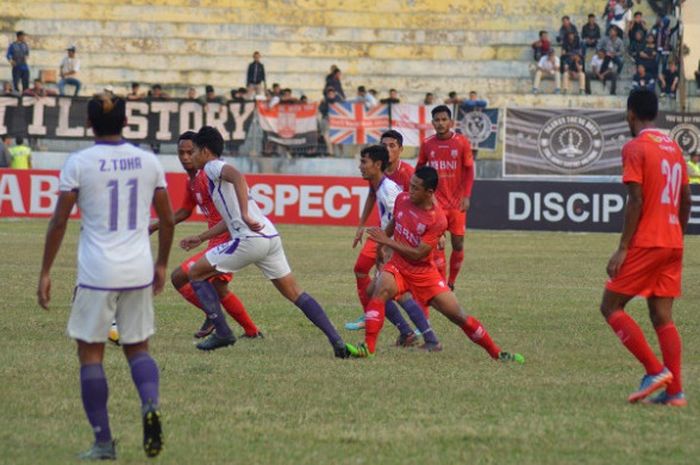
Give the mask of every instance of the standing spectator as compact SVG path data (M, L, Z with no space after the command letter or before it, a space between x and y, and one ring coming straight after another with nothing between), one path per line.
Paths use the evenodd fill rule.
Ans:
M617 74L620 75L623 67L623 59L625 50L623 41L619 37L617 28L610 28L607 36L602 39L599 44L599 49L604 50L607 59L616 64L617 68Z
M570 78L579 79L579 93L583 95L585 84L585 77L583 59L583 51L579 37L572 32L568 32L562 47L564 53L561 58L561 63L564 82L563 83L564 93L570 92Z
M700 93L700 61L699 59L698 65L698 69L694 72L696 84L696 94Z
M8 134L3 134L5 135L0 136L1 139L0 144L0 168L6 168L10 167L12 157L10 152L9 147L11 143L11 139Z
M557 43L561 44L565 40L568 33L573 32L578 38L578 31L576 27L570 20L570 16L562 16L562 24L559 30L559 32L556 38Z
M659 77L661 90L661 97L668 95L671 99L675 99L677 89L680 79L680 75L675 61L669 61L667 69L660 73Z
M282 89L282 92L280 98L280 104L294 104L298 103L298 100L293 96L292 91L290 88L284 88L286 89Z
M433 93L428 92L425 96L423 101L423 105L434 105L435 98Z
M539 33L539 39L531 44L533 51L533 57L536 63L544 56L546 56L551 48L551 42L547 31L541 30Z
M604 88L607 80L610 80L611 86L610 95L616 95L617 74L613 69L611 61L606 59L605 53L601 48L592 58L590 64L590 70L586 75L586 94L591 95L590 84L590 80L600 80Z
M16 141L16 145L9 149L11 160L10 167L13 169L29 169L32 167L31 156L31 151L30 147L24 144L23 138L17 136Z
M462 101L459 97L456 91L452 91L448 93L448 98L444 100L444 104L449 105L459 105Z
M324 98L319 106L319 113L321 117L320 124L320 130L323 135L326 146L328 155L334 155L334 145L330 142L329 131L329 106L335 103L339 103L343 101L337 94L336 90L333 86L329 86L325 89Z
M18 94L14 89L12 83L8 81L3 81L3 85L2 96L18 96Z
M461 102L461 108L463 112L479 111L487 107L488 103L485 99L480 99L476 91L473 90L469 92L469 98Z
M16 41L9 45L6 56L12 68L12 78L15 91L20 92L19 84L22 83L22 92L26 91L29 87L30 71L28 63L29 51L29 47L26 42L26 34L22 31L16 31Z
M561 86L560 59L556 55L554 49L550 49L547 55L542 57L538 63L533 85L533 93L537 94L539 91L540 82L543 77L552 77L555 81L555 93L559 95Z
M654 77L654 75L648 74L644 65L637 65L637 73L633 76L633 80L632 89L641 89L648 90L655 93L656 84L656 80Z
M132 82L131 87L131 91L127 94L126 99L131 101L134 100L142 100L146 97L145 96L144 94L140 92L140 84L137 82Z
M687 163L687 168L689 180L690 184L700 184L700 149L696 149L694 153L690 155L690 158Z
M336 67L335 66L335 70L331 72L331 74L327 77L326 82L326 87L330 86L334 88L336 92L337 96L338 96L343 100L347 100L343 90L341 81L342 75L341 70Z
M365 108L365 109L369 109L377 105L378 103L377 99L368 92L367 91L365 86L359 86L357 89L357 96L354 100L355 103L363 103Z
M655 77L658 73L658 53L653 34L648 34L646 40L645 48L639 53L639 56L636 62L637 65L643 65L646 69L647 73Z
M642 43L644 43L645 38L647 34L647 26L645 21L644 21L642 12L638 11L634 15L633 21L628 24L628 38L630 42L630 46L631 48L633 43L638 41L638 37L637 33L640 32L642 33Z
M253 55L253 62L250 63L248 67L246 85L249 89L254 90L256 95L260 95L264 93L266 77L265 76L265 70L264 65L260 62L261 54L256 50Z
M672 36L680 28L680 21L678 21L674 27L670 26L671 19L668 17L664 17L661 22L661 26L657 33L656 40L657 46L657 50L659 54L657 59L662 71L665 70L670 56L672 52Z
M197 99L197 92L195 88L196 87L189 87L187 90L186 98L190 100L194 100Z
M614 27L618 29L618 34L621 39L624 37L624 33L628 30L628 25L632 20L632 11L624 5L623 0L616 0L613 9L613 17L610 23L610 27Z
M583 54L585 59L587 49L591 49L595 50L601 37L601 31L599 26L596 22L596 18L594 14L588 14L588 21L582 28L581 33Z
M393 88L389 90L389 96L390 97L379 100L383 104L396 104L400 103L399 95L397 90Z
M33 87L25 90L22 95L26 96L39 97L53 96L56 95L56 92L43 86L43 82L39 79L35 79Z
M76 58L76 49L75 45L70 45L66 50L68 55L62 59L60 66L60 74L61 78L58 84L59 94L63 96L65 93L65 88L66 84L71 85L75 87L74 96L78 95L81 88L81 82L78 78L78 73L80 69L80 62L78 58Z

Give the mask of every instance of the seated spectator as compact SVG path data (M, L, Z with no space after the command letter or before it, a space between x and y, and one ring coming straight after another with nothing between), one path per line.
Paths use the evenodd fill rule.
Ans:
M435 98L434 97L433 93L428 92L425 96L423 101L423 105L434 105Z
M54 90L44 87L41 79L36 79L32 82L34 83L33 87L25 90L22 94L24 96L43 97L50 96L54 96L58 94Z
M616 95L617 74L616 73L611 65L611 61L607 59L603 50L598 50L591 60L589 70L586 74L586 94L591 95L590 84L590 80L599 80L605 89L606 81L610 80L611 86L610 95Z
M546 56L551 48L551 43L547 31L541 30L539 33L539 38L537 41L533 42L531 46L533 50L533 57L536 63L543 57L541 56Z
M10 81L3 81L3 85L2 96L16 96L18 95Z
M487 107L488 103L485 99L479 99L477 92L473 90L469 92L469 99L463 100L460 107L464 113L483 109Z
M162 90L162 86L159 84L154 84L151 88L148 93L148 97L149 99L158 101L169 100L169 95Z
M625 50L623 41L619 37L617 28L609 28L608 35L601 39L598 48L603 50L607 58L617 65L617 74L620 75L624 64L624 54Z
M566 37L562 47L563 51L561 62L563 77L564 80L563 85L564 94L570 92L570 78L579 79L579 91L580 95L584 93L585 82L583 50L581 46L581 41L573 32L569 32Z
M556 38L557 43L561 44L565 40L568 33L573 32L578 38L578 31L576 27L570 20L570 16L562 16L562 24L560 28L559 32Z
M659 75L659 78L661 90L661 97L668 95L671 99L675 99L677 89L680 79L680 75L675 61L671 60L668 64L668 68Z
M555 92L556 94L560 93L561 81L560 64L560 60L556 55L554 49L550 49L547 55L541 58L537 65L537 70L535 74L533 86L533 93L536 94L539 92L540 82L543 77L552 78L555 80Z
M193 87L189 87L187 90L186 98L190 100L194 100L197 99L197 92L195 88Z
M634 37L629 43L628 50L629 55L632 57L636 64L639 63L641 52L646 48L644 32L641 30L636 30Z
M456 91L452 91L448 93L448 98L444 100L444 104L449 105L457 105L461 103L461 100L458 96L458 95Z
M581 33L583 53L584 58L588 49L596 50L599 41L601 37L601 31L599 26L596 22L596 18L594 14L588 14L588 21L582 28Z
M398 92L397 90L393 88L389 90L389 96L390 97L379 100L383 104L396 104L400 103L400 100L398 96Z
M649 34L646 39L646 43L644 49L639 53L639 57L636 63L638 65L642 65L646 68L647 74L654 76L658 74L658 54L653 35Z
M78 95L81 88L81 82L78 78L78 73L80 69L80 62L78 58L76 58L76 49L75 45L71 45L66 49L67 53L67 56L63 58L62 62L61 62L59 71L61 78L58 83L59 95L65 95L65 86L68 85L74 86L74 96Z
M132 82L131 87L131 91L126 95L126 99L129 100L141 100L145 98L144 94L140 92L140 84L137 82Z
M358 86L357 91L357 97L352 101L355 103L362 103L367 110L377 105L378 103L377 99L368 92L367 91L365 86Z
M644 89L656 92L656 80L653 75L648 74L644 65L637 65L637 73L634 75L633 80L632 89Z
M645 21L644 21L642 12L638 11L634 15L633 21L628 24L628 37L630 45L630 48L632 48L634 43L639 42L638 33L641 33L642 40L641 41L642 45L644 43L647 32L647 26Z

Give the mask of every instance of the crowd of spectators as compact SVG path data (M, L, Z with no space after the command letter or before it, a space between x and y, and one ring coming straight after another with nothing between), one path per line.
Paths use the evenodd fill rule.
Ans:
M555 38L562 51L558 56L547 31L540 31L538 39L531 45L535 62L532 93L539 93L542 78L549 78L555 81L555 93L572 93L571 79L578 80L578 94L591 94L591 81L600 81L604 87L610 82L610 94L615 96L627 57L634 62L635 72L631 74L630 87L635 88L641 87L660 91L661 96L675 98L680 77L678 70L679 52L678 48L680 20L677 16L678 9L684 0L666 1L665 13L658 15L654 24L649 27L641 11L633 12L636 2L632 0L607 0L601 19L605 21L602 27L598 24L596 14L590 13L580 32L569 16L562 17L561 26ZM700 84L700 71L695 76Z

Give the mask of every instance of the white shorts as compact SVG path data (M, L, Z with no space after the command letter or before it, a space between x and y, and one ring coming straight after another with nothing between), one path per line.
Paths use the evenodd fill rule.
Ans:
M281 278L291 273L284 251L280 236L270 238L261 237L245 238L237 238L213 248L206 253L207 260L219 271L225 273L236 273L251 264L255 264L263 273L266 278L271 280Z
M76 288L67 330L69 337L91 343L106 342L112 321L116 319L121 344L134 344L147 340L154 332L153 289L150 285L142 289L125 291L111 290L98 290L81 287Z

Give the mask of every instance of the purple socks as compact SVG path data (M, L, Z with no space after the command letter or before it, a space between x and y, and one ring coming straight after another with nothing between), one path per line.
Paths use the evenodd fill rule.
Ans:
M191 281L192 287L200 301L208 318L214 325L218 336L226 338L231 336L232 332L224 317L220 304L219 297L215 289L211 283L207 281Z
M403 317L403 316L393 300L388 300L385 304L385 311L386 317L399 331L402 336L406 336L414 333L410 326Z
M152 404L157 407L159 400L159 370L157 364L146 351L138 353L129 360L132 379L138 391L142 405Z
M327 337L329 341L334 347L343 342L337 331L318 302L311 296L304 292L298 298L294 303L299 309L301 309L308 319L322 331Z
M407 299L400 304L405 310L409 317L416 327L421 333L426 343L437 343L438 340L432 329L429 322L425 316L422 308L412 299Z
M107 382L103 368L101 364L82 365L80 369L81 396L85 412L94 433L96 442L108 442L112 440L107 410L108 390Z

